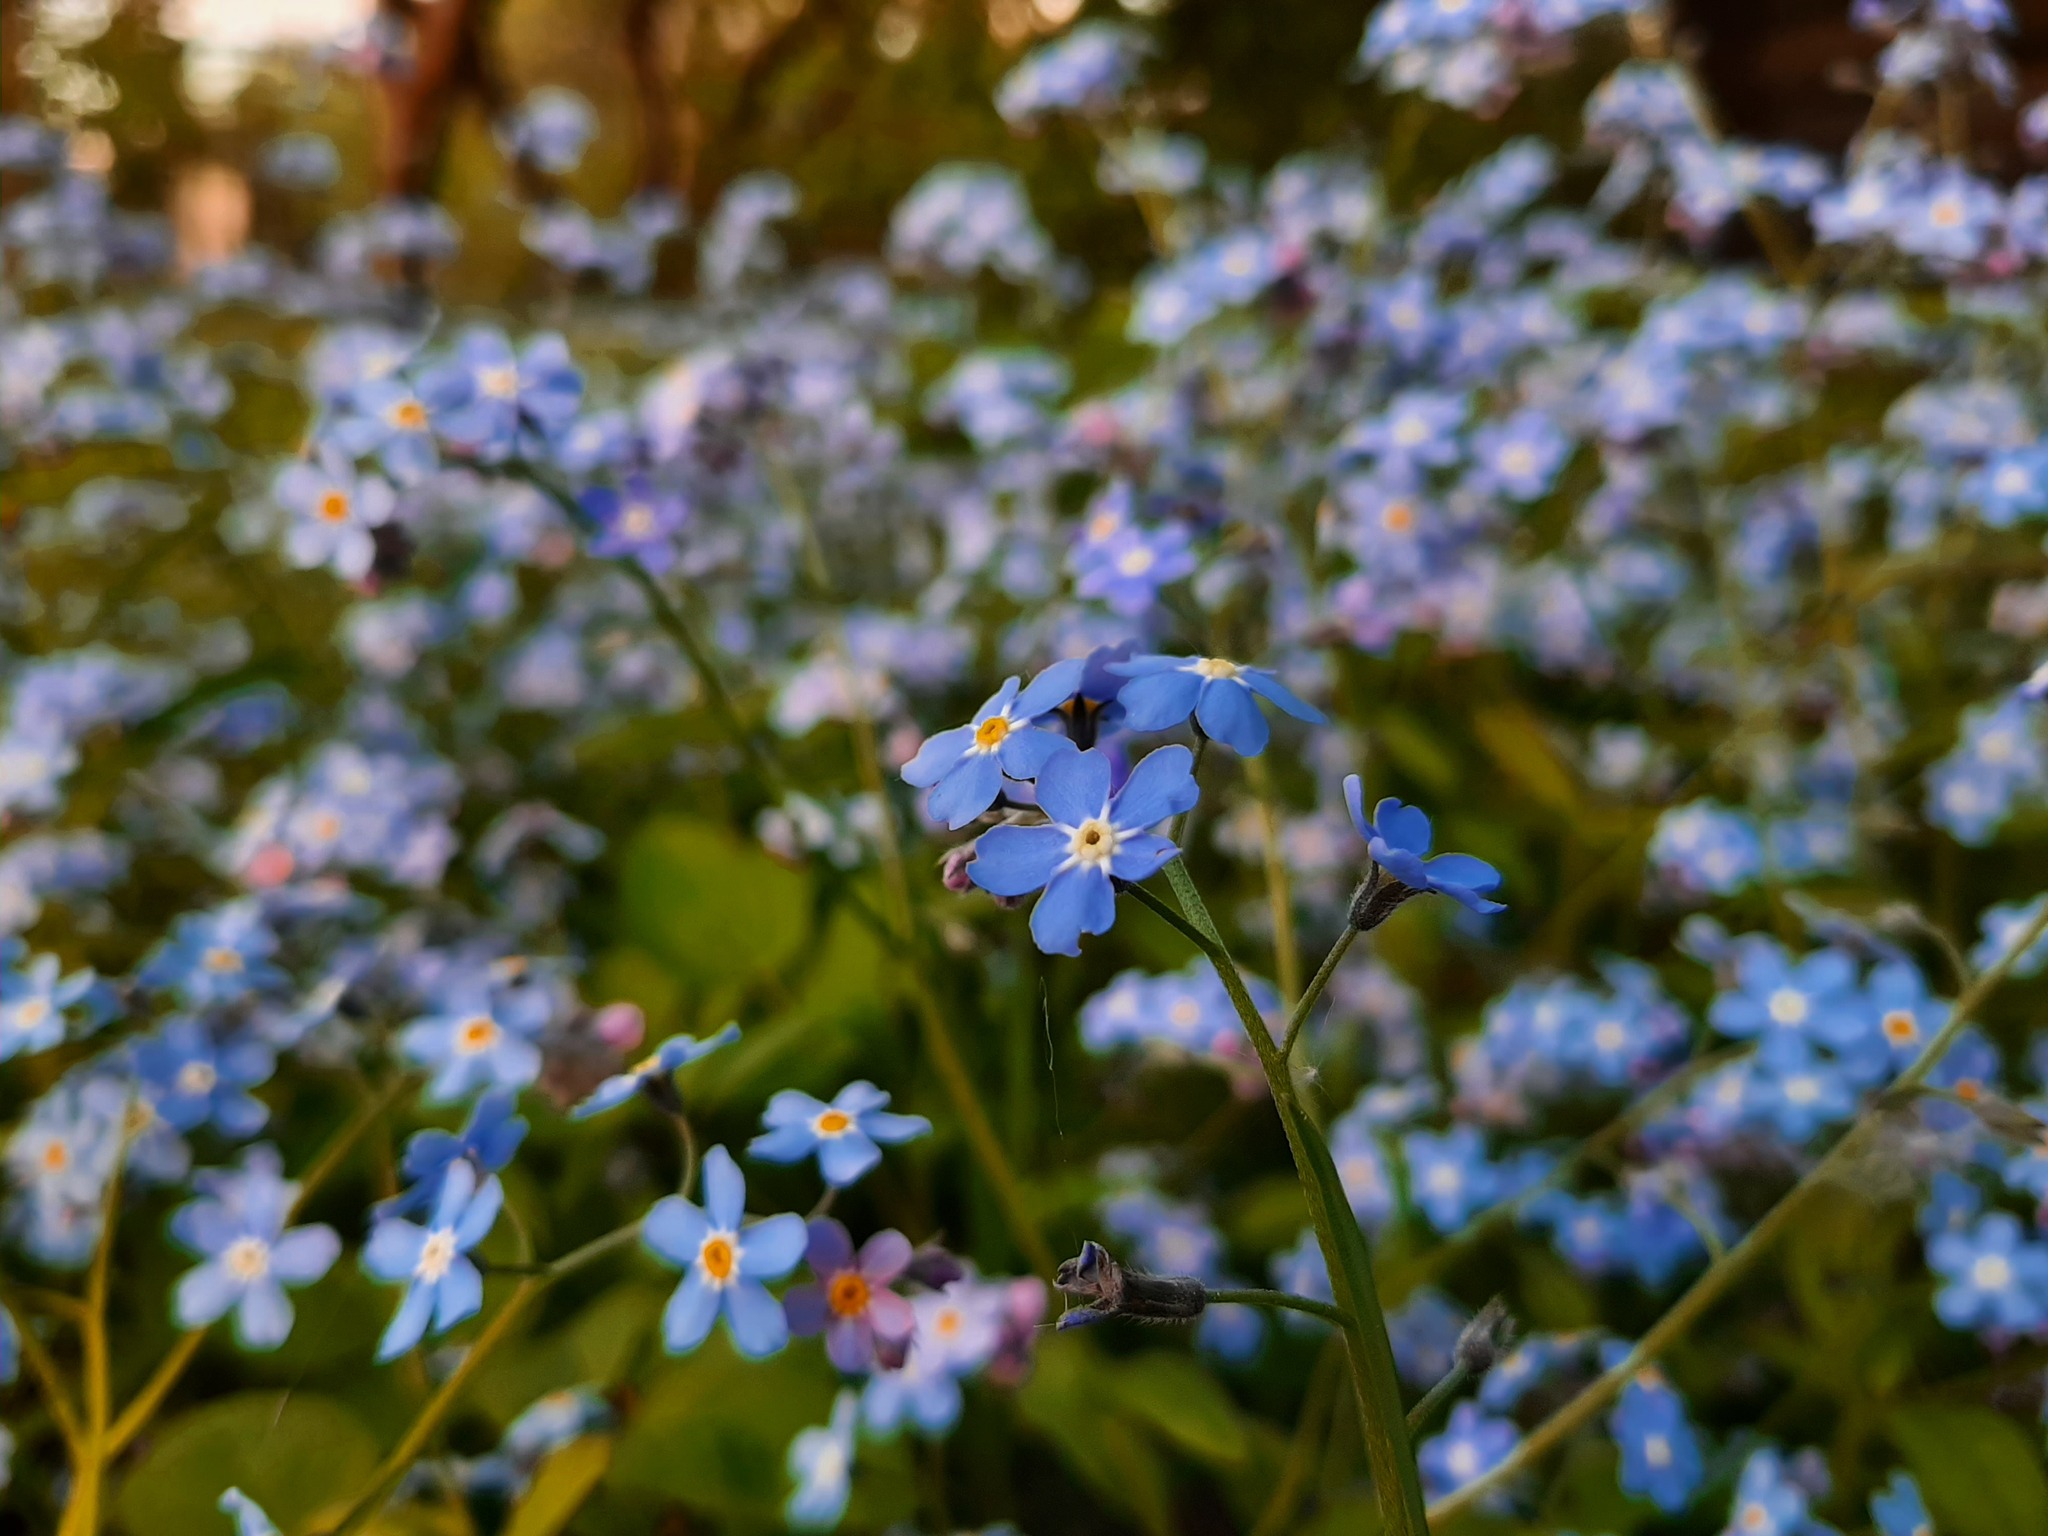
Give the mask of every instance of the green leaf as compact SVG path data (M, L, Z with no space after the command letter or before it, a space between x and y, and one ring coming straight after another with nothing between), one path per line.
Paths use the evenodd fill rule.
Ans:
M662 817L648 823L632 838L623 855L620 879L622 925L626 936L700 988L774 972L790 964L801 950L809 930L809 880L723 827L682 817Z
M287 1535L304 1527L313 1515L345 1502L363 1485L378 1461L376 1440L348 1409L330 1398L302 1392L252 1392L227 1397L186 1412L165 1425L119 1490L114 1508L127 1529L150 1536L217 1536L224 1524L216 1505L223 1490L237 1485L268 1512Z
M1529 801L1577 820L1582 814L1577 784L1572 772L1559 758L1550 737L1539 718L1525 706L1512 704L1484 707L1472 713L1471 724L1477 738L1504 777L1521 787Z
M1944 1536L2037 1536L2048 1531L2048 1474L2044 1472L2036 1435L2010 1417L1984 1407L1906 1406L1893 1412L1888 1429L1922 1488L1937 1530Z
M1119 1370L1082 1339L1063 1334L1042 1349L1033 1376L1018 1393L1018 1408L1025 1421L1052 1444L1070 1469L1112 1507L1128 1512L1149 1534L1168 1536L1174 1529L1167 1469L1156 1447L1121 1410L1130 1407L1118 1399Z
M1240 1463L1247 1453L1245 1426L1235 1402L1198 1361L1185 1354L1155 1349L1120 1363L1112 1378L1116 1399L1175 1446L1211 1466L1228 1467Z
M525 1494L513 1508L503 1536L555 1536L567 1525L604 1476L612 1459L613 1440L607 1435L586 1435L557 1450L542 1462Z

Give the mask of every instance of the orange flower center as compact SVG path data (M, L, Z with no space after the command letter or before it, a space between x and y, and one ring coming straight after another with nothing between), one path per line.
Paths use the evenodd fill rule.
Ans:
M41 1162L45 1170L52 1173L60 1172L69 1164L69 1151L62 1142L53 1140L46 1145L42 1155Z
M699 1249L698 1261L708 1278L721 1285L733 1277L736 1267L736 1251L730 1238L715 1234L706 1238Z
M997 714L982 722L976 729L974 738L976 746L984 751L991 750L1001 744L1011 730L1011 724L1005 716Z
M1398 534L1404 534L1413 528L1415 521L1415 513L1412 505L1406 502L1393 502L1385 507L1381 516L1382 525L1387 531Z
M321 519L333 523L345 521L349 517L350 505L348 495L338 490L332 490L322 496L318 504L318 514Z
M241 971L245 962L236 950L222 946L207 949L203 958L204 969L217 974L229 974Z
M835 1317L850 1318L859 1316L867 1310L871 1292L868 1282L857 1272L847 1271L834 1276L827 1290L827 1304Z
M1894 1045L1902 1045L1918 1040L1920 1032L1917 1021L1910 1011L1901 1009L1887 1012L1883 1017L1881 1023L1882 1030L1887 1040Z
M844 1134L854 1126L853 1118L845 1112L835 1109L828 1109L815 1118L814 1131L821 1136L836 1137Z
M458 1031L456 1044L458 1051L464 1054L475 1054L489 1048L499 1039L500 1031L494 1020L487 1016L479 1015L465 1021Z
M392 408L391 417L392 423L403 430L418 430L425 425L427 418L425 408L417 400L404 400Z

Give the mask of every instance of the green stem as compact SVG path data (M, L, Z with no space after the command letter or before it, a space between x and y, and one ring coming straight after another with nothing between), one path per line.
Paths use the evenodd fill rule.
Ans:
M343 1536L361 1529L376 1511L385 1496L424 1451L433 1433L451 1412L468 1381L500 1344L510 1337L515 1324L555 1282L635 1241L641 1226L637 1220L601 1236L542 1267L521 1281L462 1357L461 1362L424 1405L395 1448L375 1470L362 1491L333 1528L332 1536Z
M1213 1288L1205 1290L1205 1300L1212 1304L1234 1304L1293 1311L1313 1316L1347 1330L1354 1326L1350 1315L1333 1305L1292 1293L1261 1288Z
M1275 792L1265 756L1257 756L1245 760L1246 776L1253 790L1259 823L1268 902L1274 933L1275 978L1283 999L1297 999L1301 994L1300 957L1295 931L1291 883L1281 844Z
M199 1327L181 1335L134 1398L121 1410L108 1431L107 1456L117 1455L147 1426L197 1352L208 1330ZM363 1100L351 1116L333 1133L302 1179L285 1219L295 1216L319 1187L341 1167L359 1139L414 1079L399 1073Z
M1498 1466L1429 1507L1429 1517L1442 1520L1458 1514L1523 1471L1599 1413L1639 1373L1681 1337L1771 1246L1812 1198L1838 1179L1854 1160L1899 1091L1917 1088L1945 1055L1977 1009L2032 945L2048 932L2048 909L2042 911L1993 966L1983 972L1958 998L1947 1021L1886 1094L1877 1095L1835 1145L1729 1250L1710 1266L1616 1366L1586 1386L1535 1429Z
M1294 1008L1287 1025L1280 1048L1282 1059L1291 1059L1293 1048L1315 1005L1360 932L1347 921L1344 930L1327 954Z
M1431 1422L1436 1414L1469 1380L1469 1374L1462 1365L1454 1365L1450 1372L1433 1385L1409 1411L1405 1420L1405 1427L1411 1436L1417 1434Z
M1329 1191L1342 1189L1320 1136L1298 1103L1287 1063L1250 994L1182 860L1168 863L1166 874L1188 922L1181 926L1210 959L1257 1053L1286 1136L1338 1305L1353 1319L1343 1330L1364 1445L1381 1516L1383 1536L1427 1536L1428 1526L1417 1468L1406 1434L1399 1382L1363 1236L1349 1210L1333 1206ZM1340 1219L1350 1225L1341 1240L1337 1223Z

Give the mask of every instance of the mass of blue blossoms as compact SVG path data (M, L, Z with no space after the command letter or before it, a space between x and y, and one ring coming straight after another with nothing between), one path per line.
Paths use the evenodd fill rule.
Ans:
M1871 116L1840 153L1728 137L1666 14L1642 0L1381 0L1365 17L1354 67L1401 112L1390 145L1347 133L1251 170L1211 139L1158 7L1034 9L987 126L1041 137L1027 174L990 159L920 169L872 259L792 263L804 194L773 169L733 174L698 220L662 185L597 209L582 162L621 134L609 107L552 84L494 103L489 197L358 205L360 156L301 124L262 144L241 186L261 240L221 253L129 202L147 134L89 104L97 67L59 66L61 26L22 50L46 111L0 119L0 1264L0 1491L28 1531L927 1530L1341 1530L1388 1518L1383 1441L1446 1536L1470 1513L1517 1532L2030 1536L2048 1529L2040 1351L2048 1339L2048 891L2048 404L2038 336L2048 265L2048 99L2022 101L2005 0L1853 0ZM1068 1237L1173 1293L1185 1336L1049 1327ZM1069 248L1037 211L1084 202L1089 171L1146 261ZM346 61L388 83L419 66L425 13L388 6ZM487 203L524 286L496 310L461 298ZM1391 1371L1410 1429L1355 1417L1364 1370ZM1450 121L1455 175L1422 174L1402 142ZM1520 1327L1475 1364L1470 1330L1496 1292ZM1568 103L1570 132L1532 129L1534 100Z

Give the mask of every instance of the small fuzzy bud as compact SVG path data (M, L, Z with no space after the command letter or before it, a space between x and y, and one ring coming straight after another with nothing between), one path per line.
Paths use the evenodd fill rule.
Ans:
M968 867L974 856L975 843L969 842L948 849L942 858L940 866L942 887L952 894L966 894L974 888L968 873Z
M1354 892L1348 918L1350 926L1361 932L1367 932L1385 922L1400 905L1417 896L1429 893L1405 885L1387 876L1382 868L1375 862L1366 880Z
M1516 1326L1501 1297L1496 1296L1487 1302L1461 1331L1454 1347L1454 1359L1459 1370L1475 1381L1485 1376L1510 1348L1515 1338Z

